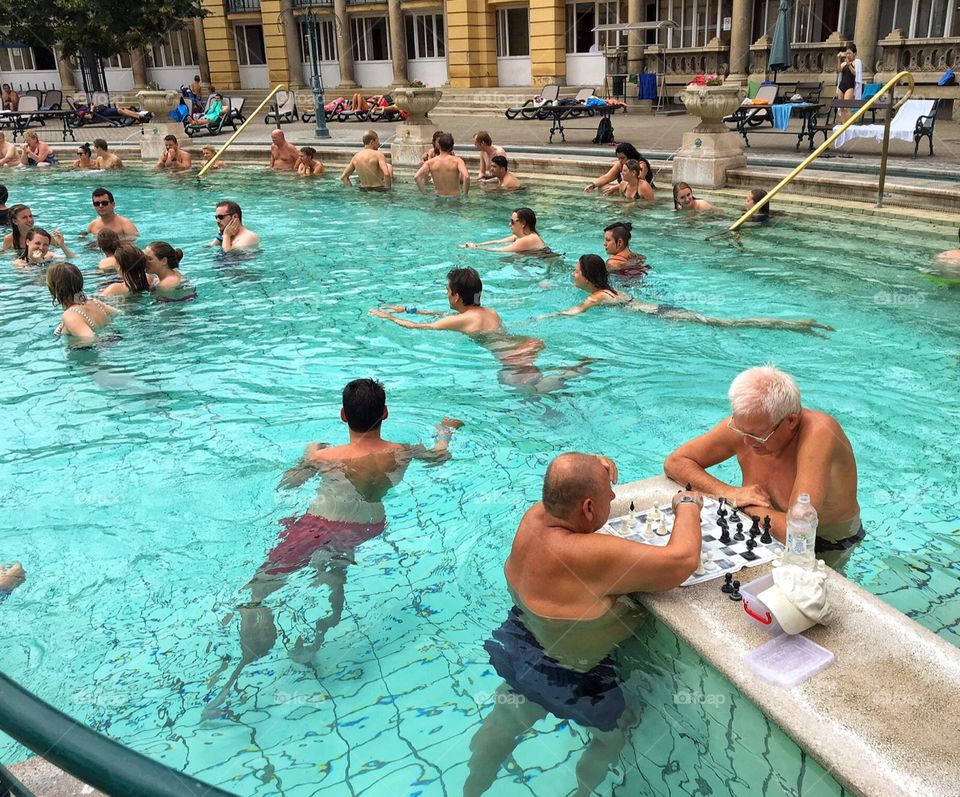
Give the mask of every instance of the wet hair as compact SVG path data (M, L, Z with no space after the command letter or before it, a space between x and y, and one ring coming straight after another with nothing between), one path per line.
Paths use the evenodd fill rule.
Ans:
M8 188L4 185L0 184L0 204L5 204L9 196Z
M108 150L108 144L106 140L102 138L98 138L93 140L93 147L106 151Z
M222 201L217 203L216 208L225 207L229 215L236 215L242 224L242 211L239 205L232 201Z
M586 280L597 289L601 289L612 290L609 281L609 275L606 264L602 258L594 254L585 254L580 257L578 261L581 273Z
M472 268L454 268L448 272L447 277L449 288L452 294L458 295L463 303L468 306L479 305L482 291L482 282L477 271Z
M492 139L489 133L485 131L480 131L475 134L474 140L476 144L481 144L489 146L492 145Z
M438 135L437 144L442 152L450 153L454 148L454 139L451 133L445 132Z
M508 159L504 156L497 155L490 158L491 163L500 167L504 169L504 170L508 170Z
M173 134L169 134L164 137L164 141L170 141L174 143L177 143L177 138Z
M92 198L95 199L99 196L107 196L111 204L116 203L112 194L109 190L102 188L96 188L92 193Z
M145 269L146 261L143 251L130 243L122 243L117 249L114 256L116 260L121 278L131 293L141 293L149 290L149 282L147 278Z
M766 197L767 193L764 189L752 189L749 194L755 204L759 202ZM768 202L757 211L756 215L762 217L767 217L770 213L770 203Z
M615 153L618 155L622 154L629 160L638 160L642 159L642 156L636 148L631 144L627 142L621 142L615 149Z
M656 188L654 180L653 170L649 160L643 157L636 159L638 163L646 165L646 174L643 178L652 188Z
M624 221L617 221L604 228L604 232L610 232L614 240L623 242L628 245L632 235L632 223Z
M83 277L81 272L74 264L67 262L58 262L50 265L46 271L46 283L52 299L54 303L66 307L76 302L78 297L83 295Z
M678 182L673 185L673 202L675 210L679 209L679 204L677 200L677 196L680 190L687 189L692 192L692 188L685 182Z
M378 381L368 378L364 378L351 381L345 387L342 394L342 406L349 428L356 432L367 432L380 427L386 405L385 391L382 384Z
M120 236L114 230L108 229L102 229L97 235L96 241L99 249L106 255L110 256L115 255L117 249L121 244Z
M92 157L91 147L89 143L83 143L78 145L78 149L81 150L84 155L88 158Z
M633 172L640 179L640 164L639 160L633 159L628 159L624 165L628 171Z
M27 246L34 238L41 237L45 237L49 243L52 239L51 234L44 229L35 226L28 231L24 236L22 249L20 253L21 258L26 259L28 254Z
M156 241L151 243L147 246L152 250L153 254L158 260L162 260L166 259L168 267L172 269L177 269L183 256L182 249L175 248L166 242L160 241Z
M432 137L432 143L435 151L438 151L438 139L444 132L438 129L434 133Z
M536 215L534 211L525 207L513 209L513 211L521 223L528 227L531 233L536 233Z
M370 143L378 139L378 134L372 130L368 130L364 132L362 138L362 142L365 147Z
M15 222L17 216L25 210L30 210L29 206L22 204L17 204L9 208L8 215L9 222L12 229L12 241L14 250L23 249L23 244L19 227Z
M301 153L305 154L312 159L316 154L315 148L309 146L301 147Z
M853 42L847 42L845 49L852 51L855 55L857 52L857 48L855 43Z

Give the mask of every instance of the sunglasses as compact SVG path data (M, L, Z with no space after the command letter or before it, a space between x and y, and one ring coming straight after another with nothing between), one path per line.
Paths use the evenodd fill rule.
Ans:
M776 423L772 430L766 436L761 437L748 433L742 431L733 426L732 419L728 421L727 427L732 431L740 435L746 439L746 437L754 441L758 444L765 444L775 433L786 418L786 416Z
M112 203L108 200L104 200L98 201L94 200L92 204L95 207L107 207Z
M520 220L511 218L508 223L510 224L508 225L513 225L519 223Z
M227 218L229 218L230 214L215 214L215 219L219 221L219 220L223 220Z

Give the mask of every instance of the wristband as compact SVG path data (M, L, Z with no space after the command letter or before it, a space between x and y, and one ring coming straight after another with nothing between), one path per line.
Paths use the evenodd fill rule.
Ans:
M693 504L699 506L699 504L693 497L689 495L685 495L677 501L677 507L682 504L687 503Z
M408 314L417 314L417 310L416 306L407 306L404 308L404 312Z
M449 427L442 426L438 428L436 437L438 441L440 440L444 440L448 441L452 439L453 429Z

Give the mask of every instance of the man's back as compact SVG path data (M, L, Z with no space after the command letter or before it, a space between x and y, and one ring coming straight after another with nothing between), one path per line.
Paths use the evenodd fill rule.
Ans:
M427 161L437 194L445 196L458 196L461 192L460 184L462 171L465 169L462 159L457 156L444 153L439 156Z
M367 148L356 154L353 159L353 163L359 178L361 187L377 187L383 185L385 178L380 162L382 157L378 150Z
M469 335L477 335L497 331L502 328L502 322L498 314L492 309L476 305L467 307L457 318L460 322L458 330Z

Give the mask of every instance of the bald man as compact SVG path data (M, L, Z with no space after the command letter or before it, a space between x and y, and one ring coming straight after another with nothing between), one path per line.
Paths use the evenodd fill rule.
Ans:
M485 645L492 665L505 680L493 697L494 707L471 742L470 773L464 787L464 796L483 794L492 784L502 763L512 754L522 735L549 713L589 728L591 740L577 764L578 794L592 794L617 759L630 720L615 663L610 654L618 644L630 636L640 618L639 611L621 597L633 592L658 592L678 587L698 566L701 547L700 518L701 496L682 491L672 501L677 516L669 543L662 548L595 533L608 520L617 474L615 463L604 457L570 452L555 459L546 471L542 500L527 511L520 524L504 572L514 605L506 620Z
M296 169L300 154L296 146L286 140L284 133L278 129L271 132L271 151L269 168L277 170L292 170Z

